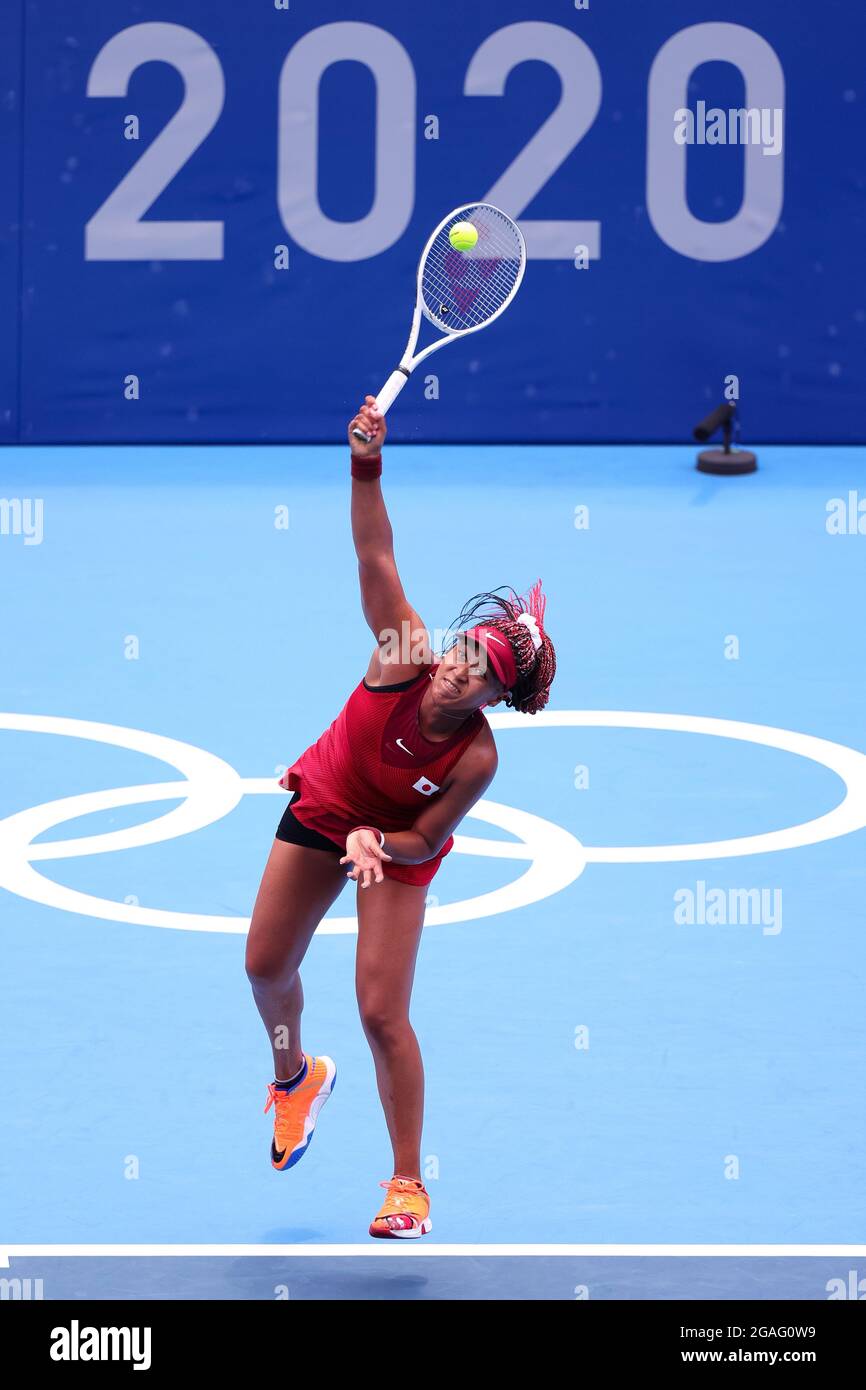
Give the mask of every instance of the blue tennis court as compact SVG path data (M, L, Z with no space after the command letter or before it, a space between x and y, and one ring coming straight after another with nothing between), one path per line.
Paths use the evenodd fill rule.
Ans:
M411 1011L427 1069L422 1168L432 1202L431 1256L439 1246L852 1246L866 1242L862 905L866 808L859 498L866 498L866 450L762 447L756 475L722 480L695 473L693 448L393 446L382 479L406 592L430 628L445 628L473 592L543 578L559 667L547 711L534 717L491 711L501 768L431 887ZM270 1169L269 1046L243 971L244 938L253 898L286 795L276 783L284 767L325 729L365 670L373 644L360 610L343 447L103 447L7 449L4 492L34 504L3 515L1 867L6 1138L0 1154L3 1248L113 1246L372 1247L365 1233L391 1158L353 988L355 886L348 883L304 960L304 1047L334 1057L339 1079L308 1155L287 1174ZM833 1271L847 1278L848 1256L832 1254L818 1278L796 1261L773 1281L777 1296L819 1297ZM732 1261L708 1261L702 1296L725 1297ZM220 1279L221 1297L250 1297L240 1255ZM159 1297L168 1264L144 1262ZM187 1272L170 1295L202 1284Z

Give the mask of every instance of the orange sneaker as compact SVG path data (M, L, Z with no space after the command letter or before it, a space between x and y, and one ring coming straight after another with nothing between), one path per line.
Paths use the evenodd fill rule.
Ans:
M333 1060L326 1056L316 1057L304 1054L307 1070L303 1080L290 1091L282 1090L274 1083L268 1085L268 1100L263 1113L275 1106L274 1138L271 1145L271 1163L276 1170L287 1170L297 1163L309 1147L320 1111L335 1086L336 1070Z
M369 1234L375 1237L415 1239L431 1230L432 1224L429 1216L430 1198L421 1181L395 1175L392 1179L378 1185L387 1189L388 1195L379 1212L370 1225Z

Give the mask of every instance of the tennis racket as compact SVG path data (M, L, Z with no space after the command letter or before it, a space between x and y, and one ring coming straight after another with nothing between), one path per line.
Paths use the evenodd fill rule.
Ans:
M498 208L485 203L462 206L448 214L430 236L419 261L415 305L411 329L404 354L376 398L378 409L385 414L418 364L441 347L492 323L512 301L521 283L526 265L525 239L516 223ZM470 250L460 251L452 246L448 235L455 224L470 222L479 235L476 243ZM416 354L422 313L443 335ZM368 443L372 437L355 426L352 434Z

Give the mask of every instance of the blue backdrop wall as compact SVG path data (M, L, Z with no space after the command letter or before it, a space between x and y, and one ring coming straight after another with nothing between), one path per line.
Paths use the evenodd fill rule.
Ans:
M858 0L663 0L614 0L412 4L399 0L244 0L94 0L71 8L65 0L9 0L0 10L0 437L5 441L332 441L361 394L379 388L402 352L413 296L415 260L430 229L455 204L489 198L522 222L531 258L518 300L492 328L438 354L412 379L390 417L397 440L676 440L728 390L739 390L744 439L861 441L866 360L866 130L866 7ZM748 108L766 112L762 143L677 143L675 112L686 106L696 118L695 141L708 130L706 111Z

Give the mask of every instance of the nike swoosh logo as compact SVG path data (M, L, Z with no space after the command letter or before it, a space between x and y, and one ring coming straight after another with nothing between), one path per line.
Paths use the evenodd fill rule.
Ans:
M408 749L399 737L395 741L400 748L411 756L415 756L412 750Z
M485 640L489 641L493 641L498 643L502 645L509 645L506 641L493 634L488 632L485 636Z

